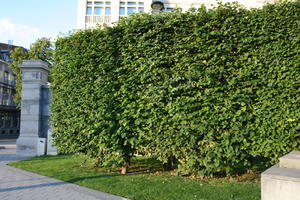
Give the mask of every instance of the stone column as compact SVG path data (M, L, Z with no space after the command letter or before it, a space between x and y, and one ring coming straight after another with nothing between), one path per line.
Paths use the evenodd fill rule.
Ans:
M21 111L20 134L19 138L17 140L17 155L34 156L38 155L38 138L43 137L41 130L41 124L40 120L42 107L40 103L41 99L41 85L47 85L48 79L49 67L47 63L41 60L24 60L22 65L20 65L23 73L22 82L22 94Z

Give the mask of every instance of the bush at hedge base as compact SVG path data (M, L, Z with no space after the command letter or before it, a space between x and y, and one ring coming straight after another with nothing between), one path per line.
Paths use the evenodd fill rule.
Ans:
M115 26L77 32L68 37L61 38L56 42L55 63L52 73L53 81L52 85L53 97L52 116L54 128L54 137L56 144L61 152L82 152L96 158L99 164L105 166L118 165L128 167L131 157L137 152L141 154L151 154L171 167L176 167L181 174L198 174L211 175L219 173L231 174L238 169L252 167L254 158L265 158L267 164L274 163L280 156L294 149L299 149L300 139L300 89L299 64L300 40L299 36L300 0L293 2L286 2L266 6L262 9L245 10L234 4L221 5L209 11L203 7L198 10L185 13L176 12L155 14L136 14L122 20Z

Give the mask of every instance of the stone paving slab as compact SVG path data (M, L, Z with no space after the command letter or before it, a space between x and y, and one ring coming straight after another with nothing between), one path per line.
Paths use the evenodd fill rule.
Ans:
M25 157L15 156L15 141L0 141L0 147L2 147L0 150L0 200L129 200L129 199L90 189L80 186L62 181L51 178L26 171L5 165L9 162L19 160L27 158Z

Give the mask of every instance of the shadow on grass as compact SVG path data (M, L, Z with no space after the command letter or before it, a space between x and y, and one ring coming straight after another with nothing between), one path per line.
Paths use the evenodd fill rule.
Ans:
M73 156L71 155L55 155L57 156L49 155L43 155L45 156L40 156L27 159L22 161L23 162L39 161L43 161L48 160L46 161L53 160L63 160L69 157L69 156Z
M92 176L80 177L67 180L64 181L71 183L74 183L87 180L96 179L106 178L115 177L123 177L136 175L149 174L147 173L129 173L125 175L113 173L114 174L104 174L96 176Z
M102 167L95 167L90 159L80 154L70 154L66 155L50 156L45 156L37 157L22 161L25 164L30 164L30 162L38 162L43 163L43 161L58 161L69 160L73 162L68 163L69 167L73 169L84 169L91 170L90 173L97 172L102 172L98 176L94 176L80 177L69 180L71 183L88 179L102 178L111 177L123 176L134 175L147 174L156 173L160 174L164 171L162 162L154 158L146 157L142 156L133 158L127 174L123 175L119 174L121 168L115 167L108 168ZM250 180L254 180L259 178L260 173L267 169L270 165L266 165L267 161L266 159L257 157L252 159L252 166L248 168L242 167L237 167L230 177L236 177L239 181ZM214 174L214 178L222 178L227 177L225 173ZM74 163L74 157L76 161ZM201 176L198 177L202 179ZM82 159L84 162L82 163Z
M163 164L159 161L157 159L153 158L138 157L133 159L132 164L129 169L129 173L139 173L137 172L151 173L161 171L163 171Z

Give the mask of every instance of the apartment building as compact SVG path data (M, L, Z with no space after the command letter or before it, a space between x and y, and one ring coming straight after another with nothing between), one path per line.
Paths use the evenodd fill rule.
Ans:
M10 50L18 47L6 44L0 43L0 139L7 138L17 138L19 134L19 130L20 112L13 100L15 92L15 76L13 72L9 67L10 57Z
M105 24L110 25L115 22L116 22L122 17L127 16L133 13L145 12L166 11L171 11L177 8L181 8L184 12L192 8L198 8L202 5L204 5L208 8L210 8L217 4L217 0L78 0L78 12L77 29L83 29L95 27L98 24L102 25ZM261 7L267 3L272 3L276 0L223 0L222 3L233 2L238 2L247 8L257 8Z

